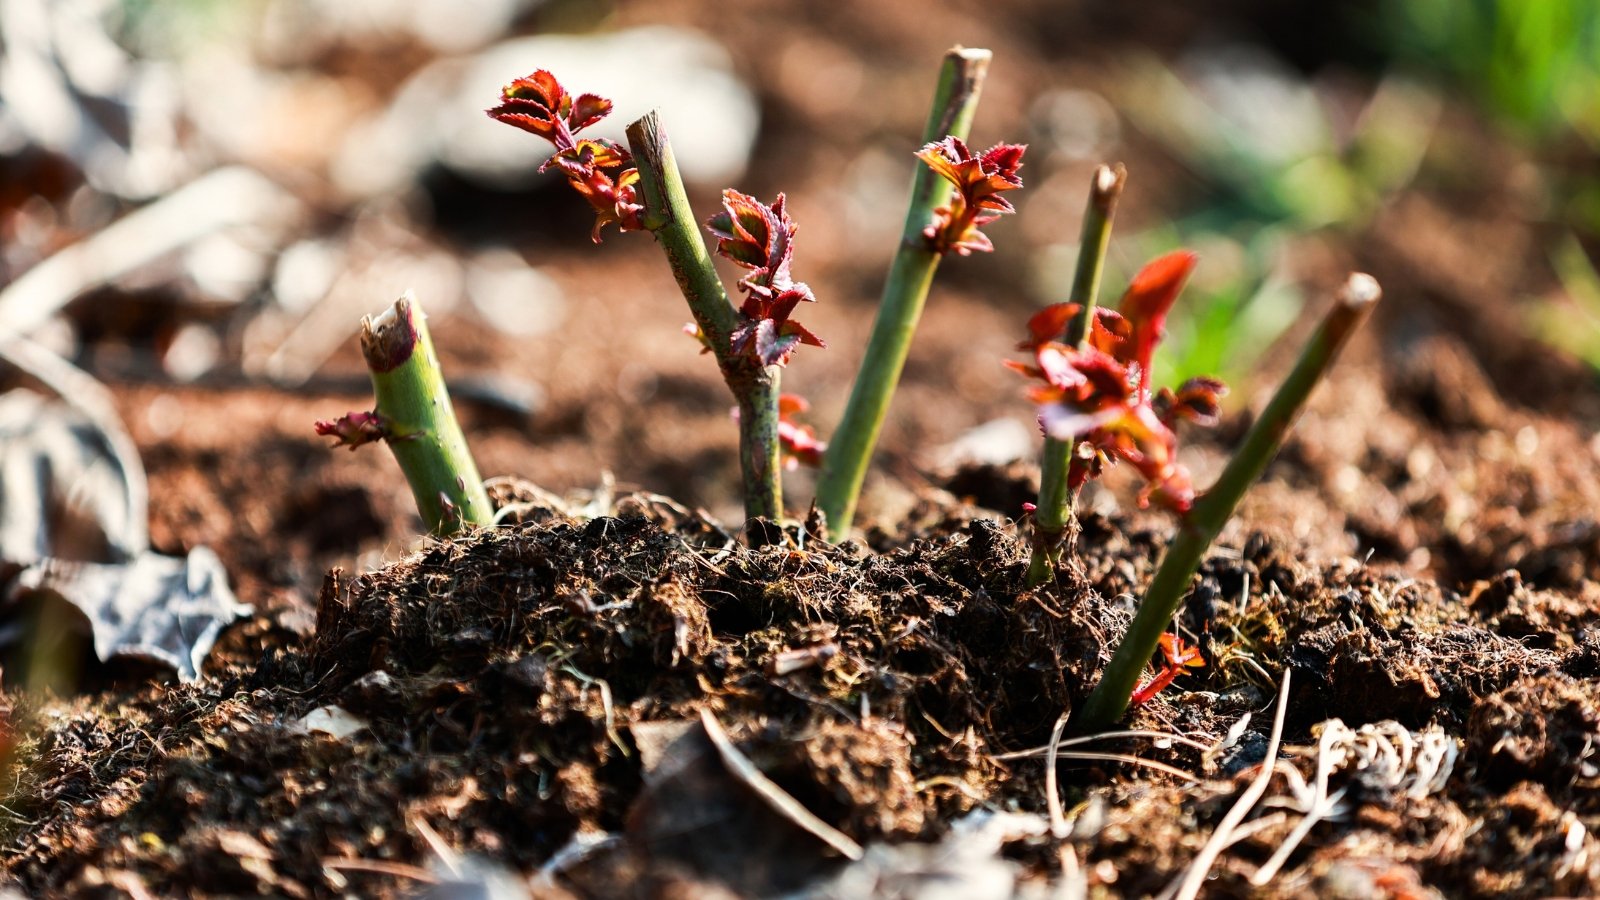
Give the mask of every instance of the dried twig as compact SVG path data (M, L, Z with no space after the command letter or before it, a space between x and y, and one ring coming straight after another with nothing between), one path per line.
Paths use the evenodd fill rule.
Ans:
M1194 900L1217 858L1230 843L1232 833L1261 799L1267 789L1275 769L1276 758L1281 741L1291 680L1291 670L1285 669L1278 699L1278 706L1265 755L1258 774L1232 807L1186 871L1174 896L1175 900Z
M817 817L769 779L746 757L737 749L712 712L702 709L701 720L706 734L712 743L730 774L742 781L775 811L791 822L814 836L850 860L857 861L864 857L864 848L850 837Z

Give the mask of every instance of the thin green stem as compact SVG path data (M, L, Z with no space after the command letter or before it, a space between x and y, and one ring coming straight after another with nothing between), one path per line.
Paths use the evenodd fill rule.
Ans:
M740 364L740 358L732 351L731 334L738 326L737 314L718 275L691 208L675 158L657 112L653 110L627 127L626 133L639 175L640 194L644 204L643 224L659 241L682 293L725 375Z
M930 248L924 234L939 206L948 202L951 187L935 173L919 164L913 180L911 198L900 242L887 277L871 336L841 422L830 438L818 483L816 505L826 518L831 540L842 540L849 532L865 474L908 354L910 343L941 255ZM966 140L992 54L986 50L955 47L946 53L923 139L925 144L951 135Z
M420 304L408 293L379 315L362 319L361 344L376 396L376 411L386 426L386 442L410 484L418 509L432 534L448 537L472 526L486 526L492 522L491 504L454 413Z
M1068 302L1080 304L1083 308L1069 325L1064 339L1073 347L1080 347L1088 334L1097 301L1116 205L1126 180L1126 169L1119 163L1116 167L1098 166L1092 177L1081 232L1080 251ZM1033 550L1027 575L1027 586L1036 587L1048 580L1057 566L1072 515L1074 504L1068 477L1075 441L1046 437L1041 459L1041 487L1035 511L1032 538Z
M1143 668L1157 648L1160 636L1176 613L1207 550L1243 496L1273 458L1302 406L1349 338L1365 318L1381 295L1378 283L1366 274L1352 273L1338 295L1333 306L1307 344L1297 364L1255 422L1213 487L1198 499L1169 546L1132 623L1120 641L1100 680L1073 723L1076 732L1085 733L1107 729L1124 715Z
M640 177L644 227L656 236L700 330L705 334L725 380L739 407L740 457L746 516L779 519L783 514L780 448L777 431L779 370L776 366L764 367L732 349L731 333L739 326L737 314L716 271L691 208L673 152L655 110L629 125L626 132Z

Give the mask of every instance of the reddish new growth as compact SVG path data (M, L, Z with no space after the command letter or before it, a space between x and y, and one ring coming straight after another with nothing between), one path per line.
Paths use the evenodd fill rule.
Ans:
M1164 388L1153 397L1150 390L1150 363L1155 348L1164 335L1164 320L1198 259L1192 252L1176 251L1150 262L1136 275L1116 310L1098 309L1084 345L1080 350L1061 341L1062 335L1081 309L1077 304L1056 304L1041 311L1029 321L1030 338L1018 347L1034 351L1033 364L1008 362L1009 367L1043 382L1029 393L1040 406L1040 421L1050 438L1078 441L1067 479L1072 490L1099 474L1106 461L1125 460L1136 468L1147 484L1140 495L1141 506L1154 501L1177 512L1188 513L1195 497L1188 471L1177 462L1176 420L1185 419L1204 425L1215 425L1219 399L1227 390L1220 381L1210 378L1192 378L1174 391Z
M388 426L384 419L375 412L353 412L346 414L335 420L319 420L314 423L315 432L320 436L333 436L338 440L334 446L345 446L353 450L358 446L387 438L389 434Z
M795 417L810 410L810 403L797 394L784 393L779 396L777 434L785 470L793 471L802 465L812 468L819 468L828 443L817 438L813 427L795 422ZM729 414L736 423L741 419L739 407L732 407Z
M808 411L811 405L799 395L785 393L779 396L779 410L778 437L782 448L786 468L792 470L802 465L814 468L820 467L828 443L818 439L812 427L794 422L795 417Z
M974 158L965 143L952 135L942 141L927 144L916 154L933 170L957 188L949 204L936 210L934 221L924 232L932 248L943 255L952 251L966 256L975 250L989 252L993 250L991 240L978 229L997 219L1001 214L1015 212L1012 204L1000 194L1023 186L1018 173L1026 145L998 144Z
M739 191L725 190L723 196L723 211L710 218L705 226L718 239L717 252L738 265L751 270L738 284L746 296L740 308L741 323L730 336L733 352L753 358L763 366L784 365L798 345L806 344L822 348L827 344L789 316L800 302L816 302L808 285L791 280L791 268L796 227L785 210L785 197L781 192L770 207Z
M611 111L613 102L590 93L573 98L550 71L538 70L503 87L501 105L486 111L490 117L542 137L554 145L556 153L540 167L541 173L553 165L562 169L572 187L590 204L598 216L591 237L598 244L603 226L616 222L622 232L640 230L642 206L638 199L636 186L639 176L627 149L605 139L577 139L576 133L602 119ZM602 170L621 168L613 177Z
M1170 633L1164 633L1158 638L1163 657L1163 665L1159 671L1135 690L1130 699L1130 706L1138 706L1148 701L1169 685L1188 668L1197 668L1205 665L1201 652L1196 646L1186 645L1180 636Z

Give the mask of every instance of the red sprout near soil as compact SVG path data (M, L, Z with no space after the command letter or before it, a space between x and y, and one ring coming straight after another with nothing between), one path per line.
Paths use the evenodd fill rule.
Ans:
M1139 498L1142 507L1152 501L1183 514L1194 505L1194 489L1187 469L1177 462L1176 422L1182 418L1204 425L1214 424L1225 385L1213 378L1192 378L1174 391L1165 388L1152 396L1149 383L1152 354L1164 335L1164 320L1198 259L1194 253L1179 250L1150 262L1135 276L1116 311L1097 307L1085 346L1077 349L1059 339L1081 308L1079 304L1055 304L1037 313L1028 323L1030 337L1017 346L1034 352L1033 363L1006 362L1015 370L1040 382L1029 394L1040 407L1040 422L1048 435L1058 440L1078 440L1067 481L1073 491L1100 473L1106 463L1126 459L1147 483Z
M1138 687L1131 696L1130 706L1138 706L1147 702L1168 686L1188 668L1204 667L1205 663L1198 647L1185 644L1181 636L1164 632L1159 639L1163 660L1162 666L1155 675Z
M576 133L604 118L612 109L612 101L593 94L583 94L573 98L550 71L540 70L503 86L501 104L486 111L490 117L536 135L552 143L556 153L540 167L541 173L552 166L560 168L573 188L593 207L597 218L590 238L598 244L603 226L616 223L623 232L642 230L641 214L643 208L637 194L638 172L627 149L605 139L578 139ZM615 175L607 175L605 169L620 169Z
M792 470L801 465L813 468L819 467L828 443L817 438L813 427L794 422L794 417L809 410L810 404L799 395L786 393L779 397L779 416L778 435L784 454L786 468Z

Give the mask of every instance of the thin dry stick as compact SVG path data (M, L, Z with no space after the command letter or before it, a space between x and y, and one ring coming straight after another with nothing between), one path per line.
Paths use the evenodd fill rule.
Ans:
M1149 738L1157 740L1168 740L1202 751L1213 751L1215 746L1179 734L1153 730L1125 730L1098 733L1070 738L1064 738L1054 743L1059 747L1067 747L1107 740L1127 738ZM1050 743L1039 747L990 755L993 760L1009 760L1036 757L1047 753L1050 749Z
M1175 900L1194 900L1217 858L1229 844L1230 835L1263 797L1271 781L1284 726L1291 679L1291 670L1285 668L1278 698L1278 705L1265 756L1257 776L1241 795L1187 870L1175 896Z
M1059 840L1066 836L1068 829L1059 795L1057 768L1059 748L1064 730L1070 718L1070 713L1063 713L1054 725L1048 746L1046 761L1046 778L1047 806L1050 819L1052 836Z
M736 748L714 715L708 710L702 709L701 719L704 730L729 772L748 786L775 811L852 861L860 860L864 855L864 848L850 837L817 817L763 774L753 763Z
M1074 760L1091 761L1118 762L1147 768L1177 777L1190 782L1198 782L1200 779L1192 773L1161 762L1127 754L1086 751L1071 751L1059 754L1061 758Z
M418 866L386 860L351 858L329 858L322 859L323 868L344 871L355 871L394 876L428 884L438 884L442 879L437 875Z
M1266 863L1250 877L1251 885L1263 886L1274 877L1315 824L1328 816L1346 793L1345 789L1329 794L1329 780L1343 754L1336 760L1336 744L1341 736L1337 729L1327 728L1320 738L1313 795L1301 820Z

